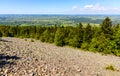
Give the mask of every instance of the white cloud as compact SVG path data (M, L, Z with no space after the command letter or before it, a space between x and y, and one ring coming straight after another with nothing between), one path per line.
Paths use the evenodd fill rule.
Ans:
M99 4L94 4L96 5L91 4L93 5L86 5L85 4L84 9L88 10L97 11L95 10L102 11L106 10L107 9L103 6Z
M70 11L66 13L79 14L120 14L120 8L116 7L118 8L114 7L106 7L98 3L96 4L89 4L82 7L74 6L73 6L71 11Z
M72 10L78 10L80 8L76 6L74 6L73 5Z
M110 9L108 10L119 11L120 11L120 8L112 8Z
M83 7L88 9L90 8L93 8L93 5L86 5Z

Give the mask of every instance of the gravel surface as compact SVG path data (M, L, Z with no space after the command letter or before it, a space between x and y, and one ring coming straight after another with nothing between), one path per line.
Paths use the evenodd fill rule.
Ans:
M120 76L120 57L118 57L110 55L102 55L97 53L87 52L82 51L77 49L71 48L67 46L63 47L58 47L53 44L43 43L38 40L34 40L32 43L31 39L25 39L15 38L5 37L0 40L0 76ZM109 65L114 65L114 66L116 70L114 71L110 70L106 70L105 67Z

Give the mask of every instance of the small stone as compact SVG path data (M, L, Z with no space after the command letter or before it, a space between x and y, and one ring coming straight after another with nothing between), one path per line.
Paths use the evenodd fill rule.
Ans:
M81 70L79 69L77 69L77 72L81 72Z
M8 70L9 69L5 69L4 73L7 74Z
M32 73L30 74L28 75L30 76L34 76L36 74Z
M10 76L14 76L11 74L7 75Z

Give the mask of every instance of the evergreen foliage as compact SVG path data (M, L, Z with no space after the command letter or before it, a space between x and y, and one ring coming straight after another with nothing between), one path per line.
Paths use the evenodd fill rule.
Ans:
M98 52L108 54L113 54L117 56L120 56L120 29L119 24L117 25L112 25L112 23L109 17L108 17L102 22L101 27L93 27L89 24L85 27L83 27L82 23L79 23L76 27L70 26L62 27L55 25L50 27L36 26L0 26L0 37L4 36L7 37L15 37L30 38L34 38L43 42L54 43L58 46L62 46L67 45L74 47L81 48L90 51L94 52Z
M2 37L2 32L0 30L0 37Z
M101 30L102 28L102 32L107 36L105 37L109 37L113 34L112 29L112 22L110 18L108 17L106 18L105 19L102 23Z
M54 41L57 46L64 46L65 44L65 40L64 42L65 37L64 28L58 28L56 32Z

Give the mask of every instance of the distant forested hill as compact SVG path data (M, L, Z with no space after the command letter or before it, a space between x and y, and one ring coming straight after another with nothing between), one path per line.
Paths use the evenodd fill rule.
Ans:
M84 23L85 24L89 23L96 24L100 24L103 20L105 17L109 16L111 19L113 23L114 24L118 24L120 21L120 15L46 15L48 14L44 15L39 15L35 14L37 15L33 14L29 15L25 14L17 15L19 14L11 14L5 15L7 14L1 14L0 17L0 24L3 25L13 25L28 26L51 26L55 24L57 24L59 26L74 26L80 22Z

